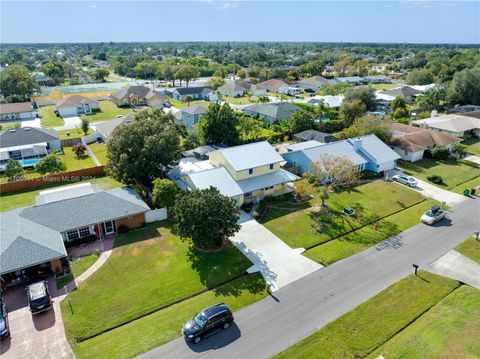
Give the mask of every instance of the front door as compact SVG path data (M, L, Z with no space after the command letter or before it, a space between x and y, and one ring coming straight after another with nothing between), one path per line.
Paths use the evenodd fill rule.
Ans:
M114 233L115 229L114 223L113 221L103 222L103 228L104 234L109 234Z

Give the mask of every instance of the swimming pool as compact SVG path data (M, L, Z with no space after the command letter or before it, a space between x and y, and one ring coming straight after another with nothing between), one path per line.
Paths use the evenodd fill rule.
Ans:
M23 160L19 160L18 162L24 167L34 166L39 160L40 159L25 159Z

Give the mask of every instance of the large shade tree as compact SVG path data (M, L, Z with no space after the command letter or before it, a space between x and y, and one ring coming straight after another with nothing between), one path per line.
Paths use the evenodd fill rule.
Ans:
M131 124L118 126L107 143L107 169L109 174L116 179L126 184L137 185L143 190L149 190L154 179L165 177L166 166L173 164L180 157L180 130L174 122L174 117L170 114L165 114L159 110L150 110L139 113Z
M11 102L22 101L27 101L29 97L33 92L36 87L36 85L32 78L30 73L27 68L21 65L12 65L7 67L2 71L0 73L0 91L7 101Z
M232 109L227 103L221 105L217 103L209 104L209 106L206 113L200 121L201 132L204 144L216 144L235 145L240 142L238 129L237 128L239 121L237 116Z
M173 210L176 222L175 226L178 233L182 238L190 238L195 248L203 250L217 250L222 248L227 239L239 231L240 227L238 223L239 215L239 210L234 199L224 196L214 186L207 189L193 191L178 197Z
M447 94L447 101L455 105L465 105L469 104L476 105L480 105L480 71L465 69L455 74L451 82L448 87Z
M375 90L370 86L361 86L359 87L351 87L346 90L345 95L344 101L350 102L348 101L358 100L365 105L367 111L371 111L375 109L377 105Z

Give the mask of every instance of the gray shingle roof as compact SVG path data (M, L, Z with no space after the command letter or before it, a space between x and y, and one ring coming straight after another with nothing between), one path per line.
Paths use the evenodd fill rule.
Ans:
M213 91L212 89L208 87L201 86L199 87L192 87L176 88L176 91L181 95L185 95L200 94L204 93L203 91L207 89L208 92L212 92Z
M191 114L195 114L202 115L206 113L206 109L204 106L198 105L191 105L189 106L184 108L180 111L185 112Z
M55 130L51 129L43 128L37 128L23 127L19 128L7 130L0 134L0 148L4 148L25 145L47 142L55 140L60 140Z
M130 216L148 211L149 207L142 201L134 191L125 187L68 199L61 201L28 207L21 212L20 216L42 225L60 232L82 227L115 219Z
M292 114L301 108L289 102L277 102L279 103L259 104L255 104L244 107L244 110L256 113L260 115L271 117L278 120L285 119L289 117Z
M277 171L263 175L245 179L237 182L239 187L241 188L244 193L252 192L257 190L284 183L287 183L295 181L299 179L299 177L282 169Z
M252 143L219 150L230 164L237 171L274 163L281 162L284 160L267 141Z
M0 104L0 113L1 115L6 114L29 112L33 111L33 107L31 103L29 102L22 102L20 103L10 103Z
M91 98L80 95L73 95L58 101L55 106L58 108L65 107L74 107L85 104L93 104L98 102L98 101Z
M392 96L396 97L399 96L407 97L411 97L415 95L421 94L422 92L411 87L407 86L402 86L404 87L401 87L389 90L385 90L379 93Z
M318 131L314 130L307 130L300 132L293 135L295 138L305 141L310 141L312 140L320 142L327 143L338 141L338 140L339 139L332 135Z
M98 132L102 134L107 138L109 138L115 129L119 126L123 124L127 125L133 122L135 117L131 116L127 116L125 117L120 117L107 121L94 124L94 126Z

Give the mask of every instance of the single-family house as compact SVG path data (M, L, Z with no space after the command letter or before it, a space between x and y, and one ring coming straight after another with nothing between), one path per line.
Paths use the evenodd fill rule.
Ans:
M247 91L247 89L243 86L235 81L228 81L222 86L218 88L218 90L222 95L232 97L239 97L244 96Z
M448 110L448 113L467 114L466 113L477 111L480 111L480 106L476 105L461 105L463 106L458 106Z
M205 114L207 110L204 106L196 105L191 105L189 106L184 108L180 110L181 112L181 123L185 126L187 130L191 130L193 129L193 125L197 123L199 121L200 117L201 116L205 115Z
M53 129L25 127L6 130L0 134L0 169L1 171L10 159L17 160L23 167L33 167L39 159L47 155L52 150L57 151L61 149L60 140L57 134Z
M319 89L325 85L334 83L333 82L333 81L318 75L309 78L297 81L297 86L303 88L312 90L316 90Z
M400 157L399 155L374 135L369 135L361 137L333 142L295 151L291 151L283 154L283 157L289 165L296 168L302 175L311 171L311 163L320 161L324 156L343 157L349 160L357 166L358 171L362 171L367 170L379 173L396 168L396 162Z
M471 111L463 113L464 116L471 117L478 119L480 119L480 110L476 110L478 111Z
M459 138L447 135L446 134L417 127L397 123L393 123L388 127L392 136L390 142L390 146L396 153L400 155L403 160L414 162L420 160L424 157L424 153L436 147L450 147L460 142Z
M287 193L292 191L292 182L300 178L280 168L283 159L267 141L248 144L210 151L208 160L202 161L192 158L192 164L182 164L184 170L176 171L178 176L188 188L192 190L206 188L213 186L219 189L220 193L235 199L239 206L246 203L260 200L267 196L274 196Z
M278 102L276 103L258 104L254 104L247 106L242 109L243 112L255 118L263 118L266 122L271 122L288 118L292 114L300 109L300 107L289 102Z
M216 99L215 91L209 87L199 86L201 87L190 87L176 88L172 93L172 98L179 101L185 102L189 96L193 100L198 100L215 101Z
M105 143L111 136L114 130L121 125L127 125L131 124L134 120L134 116L120 116L108 121L104 121L92 124L92 127L96 130L96 135Z
M391 78L387 76L383 75L371 75L369 76L364 76L363 79L367 81L371 84L384 84L391 83L393 82Z
M92 114L100 109L98 100L80 95L71 95L60 100L56 102L55 106L58 113L61 117L76 116L82 114Z
M384 95L385 96L379 98L387 100L389 99L393 100L395 98L399 96L401 96L405 98L411 98L419 95L423 93L421 92L423 91L417 90L409 86L402 86L397 88L396 88L379 92L380 95Z
M290 87L292 86L290 85L284 81L279 79L271 79L257 84L253 86L253 94L256 96L261 96L266 94L266 92L272 92L282 94L287 94Z
M34 80L34 81L41 85L45 85L48 82L49 78L42 72L34 72L33 71L32 76Z
M355 76L352 76L348 77L337 77L332 80L336 83L345 83L353 86L360 85L364 84L365 80L363 77Z
M322 103L328 106L329 108L338 109L341 105L344 99L344 95L327 95L323 96L316 96L310 100L314 100L319 101L311 104L318 105ZM309 101L307 101L307 103L312 103Z
M38 112L33 109L32 103L28 102L23 102L19 103L0 103L0 121L13 121L30 120L38 117L39 116Z
M125 88L113 93L109 95L110 100L118 106L120 107L125 106L138 106L145 105L156 109L162 108L164 104L168 102L169 98L166 96L162 95L147 87L142 85L136 85Z
M448 114L449 115L441 115L419 120L412 121L412 125L419 127L428 129L456 137L461 138L471 135L478 137L480 137L480 119L473 116Z
M105 191L88 183L40 192L35 205L2 213L0 220L1 229L0 244L0 274L7 285L14 285L28 281L37 276L39 271L61 275L70 272L66 248L69 244L84 238L101 238L109 235L113 235L120 230L139 227L145 223L145 215L150 209L142 199L131 189L127 187L113 189Z
M293 135L294 139L295 139L300 142L309 141L316 141L322 143L329 143L339 141L339 139L332 135L327 133L322 132L315 130L307 130L300 132Z

